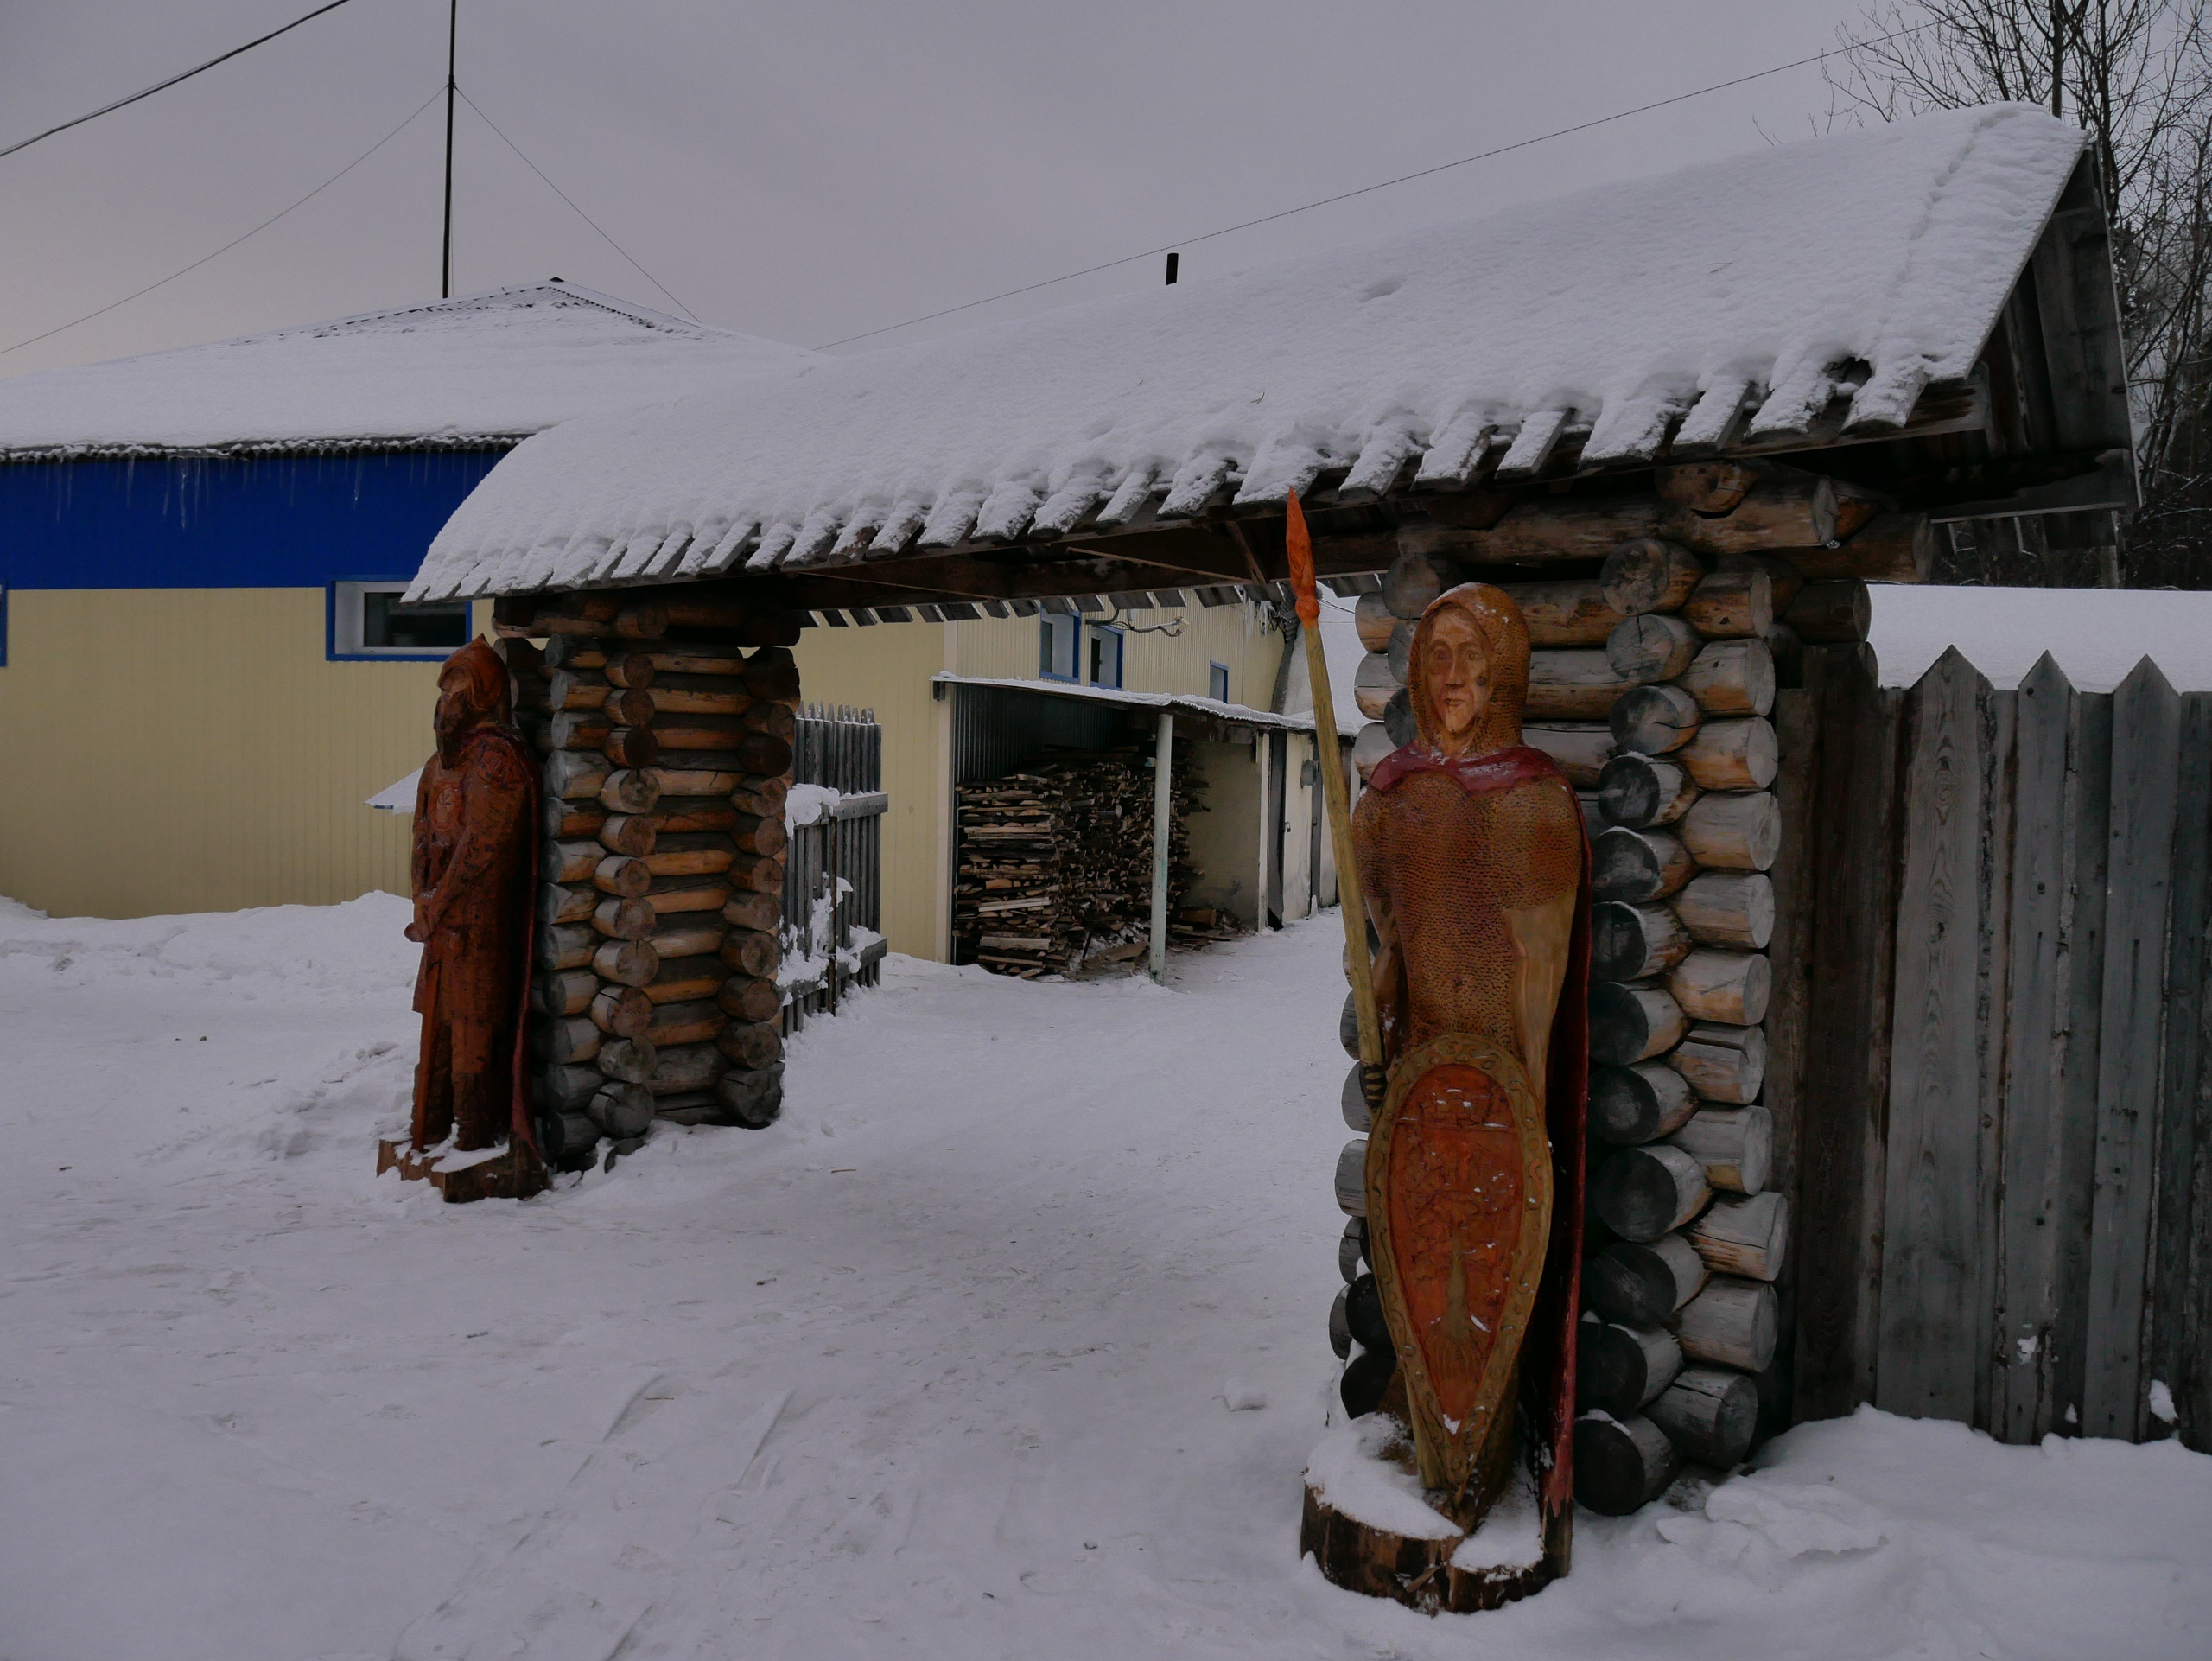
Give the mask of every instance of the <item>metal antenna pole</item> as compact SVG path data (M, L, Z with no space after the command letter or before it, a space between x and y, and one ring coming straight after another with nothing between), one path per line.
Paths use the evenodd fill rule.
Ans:
M448 70L446 86L446 120L441 298L450 298L452 287L452 246L454 121L457 84L455 78L458 0L449 0Z

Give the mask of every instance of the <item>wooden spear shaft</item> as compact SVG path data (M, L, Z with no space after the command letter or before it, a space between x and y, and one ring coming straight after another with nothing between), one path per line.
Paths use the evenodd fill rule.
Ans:
M1338 874L1340 904L1359 1039L1363 1087L1370 1109L1379 1109L1384 1079L1378 1013L1367 941L1368 927L1351 835L1349 795L1319 623L1319 608L1309 534L1295 492L1288 497L1286 531L1289 568L1304 639L1316 722L1317 748Z

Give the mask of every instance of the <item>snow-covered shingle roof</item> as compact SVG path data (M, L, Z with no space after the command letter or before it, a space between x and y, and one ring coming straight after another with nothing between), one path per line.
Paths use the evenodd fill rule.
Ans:
M1240 504L1276 502L1331 468L1350 468L1347 487L1382 492L1418 456L1424 480L1465 481L1491 444L1507 443L1502 474L1541 461L1548 431L1587 426L1584 462L1649 455L1676 421L1675 449L1716 440L1750 400L1751 432L1800 430L1830 402L1840 362L1869 366L1852 417L1867 429L1901 423L1926 385L1966 377L2080 156L2082 131L2028 105L1996 105L1792 144L1389 239L881 352L809 362L667 406L581 419L531 439L502 461L438 536L413 592L423 598L820 565L918 544L925 549L1196 513L1226 488Z
M747 374L803 364L817 355L804 349L686 321L563 283L546 282L82 366L38 371L0 381L0 455L100 455L206 451L280 452L512 440L576 417L718 389Z

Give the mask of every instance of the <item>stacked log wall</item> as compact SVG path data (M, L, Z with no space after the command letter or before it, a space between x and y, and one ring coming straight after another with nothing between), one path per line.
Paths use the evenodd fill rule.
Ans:
M1798 1162L1796 1091L1804 1068L1815 706L1801 684L1808 646L1859 651L1871 608L1857 577L1812 580L1836 564L1829 545L1792 549L1792 526L1808 544L1816 527L1753 468L1732 496L1694 468L1661 471L1664 523L1686 540L1635 536L1579 576L1498 583L1521 604L1534 647L1524 740L1557 760L1580 799L1593 856L1591 1156L1584 1310L1578 1492L1595 1510L1629 1511L1653 1497L1686 1461L1726 1469L1789 1418L1793 1213ZM1415 735L1406 689L1413 625L1432 599L1469 574L1450 557L1453 538L1417 525L1402 529L1400 558L1356 613L1363 645L1356 699L1371 721L1354 754L1361 773ZM1342 1100L1355 1139L1340 1157L1336 1188L1351 1218L1338 1256L1347 1284L1331 1320L1348 1411L1371 1410L1389 1379L1387 1333L1359 1318L1371 1291L1359 1181L1367 1125L1354 1067Z
M715 602L596 594L501 604L497 621L514 687L518 724L543 759L537 928L529 1026L532 1101L548 1160L569 1169L588 1163L603 1139L616 1155L636 1148L657 1121L764 1126L780 1111L782 1059L779 925L798 675L791 652L798 620L779 611Z

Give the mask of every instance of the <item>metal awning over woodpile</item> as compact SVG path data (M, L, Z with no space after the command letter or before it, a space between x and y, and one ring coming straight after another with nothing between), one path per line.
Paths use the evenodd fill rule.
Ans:
M2102 204L2080 130L2026 105L1995 105L1804 143L1388 239L917 345L755 375L711 397L570 423L520 445L453 516L410 592L416 600L688 582L842 620L991 614L1075 595L1222 592L1283 579L1283 502L1295 489L1314 522L1318 570L1341 580L1383 569L1406 540L1497 578L1575 575L1627 540L1658 535L1709 556L1786 552L1802 575L1914 582L1927 576L1935 523L2133 505L2124 373Z
M1180 717L1201 737L1226 736L1231 729L1312 732L1317 729L1313 712L1276 713L1193 695L1135 692L1121 689L1025 679L971 677L943 671L931 678L935 695L942 699L947 689L959 685L987 688L1154 713L1166 711ZM1340 730L1340 738L1350 739L1357 733Z

